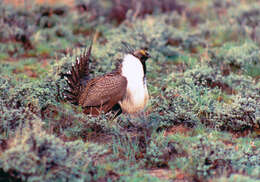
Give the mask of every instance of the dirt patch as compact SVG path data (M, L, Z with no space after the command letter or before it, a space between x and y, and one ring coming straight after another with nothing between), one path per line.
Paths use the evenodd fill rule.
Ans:
M169 169L152 169L148 171L148 175L149 174L155 177L165 180L170 180L173 175L171 170Z
M165 136L177 134L175 133L181 133L185 135L189 134L187 133L191 131L191 128L185 127L187 126L179 125L178 126L174 126L166 130L164 134Z

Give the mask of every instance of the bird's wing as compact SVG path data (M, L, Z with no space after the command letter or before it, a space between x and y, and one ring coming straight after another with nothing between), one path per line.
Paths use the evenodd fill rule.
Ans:
M90 81L80 97L79 102L83 107L98 106L103 105L112 100L113 102L117 103L125 94L127 85L127 81L126 78L118 74L106 74L106 75L90 80Z

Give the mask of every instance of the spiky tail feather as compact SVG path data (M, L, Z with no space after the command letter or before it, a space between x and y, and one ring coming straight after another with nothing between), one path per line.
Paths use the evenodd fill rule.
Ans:
M69 87L69 89L64 91L65 99L65 100L69 101L73 104L78 105L80 95L85 87L87 82L90 78L89 77L89 64L91 53L92 45L91 45L88 50L88 51L83 53L81 56L76 58L76 60L75 65L72 66L70 71L69 73L61 74L61 76L66 78L66 81Z

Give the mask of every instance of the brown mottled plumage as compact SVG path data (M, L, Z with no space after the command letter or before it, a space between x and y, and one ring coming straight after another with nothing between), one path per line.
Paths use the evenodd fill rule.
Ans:
M124 95L126 91L126 86L127 82L126 78L118 74L110 73L90 80L80 97L79 100L79 104L88 110L93 110L93 107L97 107L98 110L102 111L107 112L120 100L121 100Z

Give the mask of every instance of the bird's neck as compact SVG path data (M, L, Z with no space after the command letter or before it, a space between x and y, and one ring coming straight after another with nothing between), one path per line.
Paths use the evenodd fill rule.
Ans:
M121 70L122 70L121 74L127 78L128 82L131 81L135 82L139 82L139 80L143 80L143 84L144 83L146 74L146 67L145 63L143 63L136 57L130 54L126 54L122 62L122 65Z

